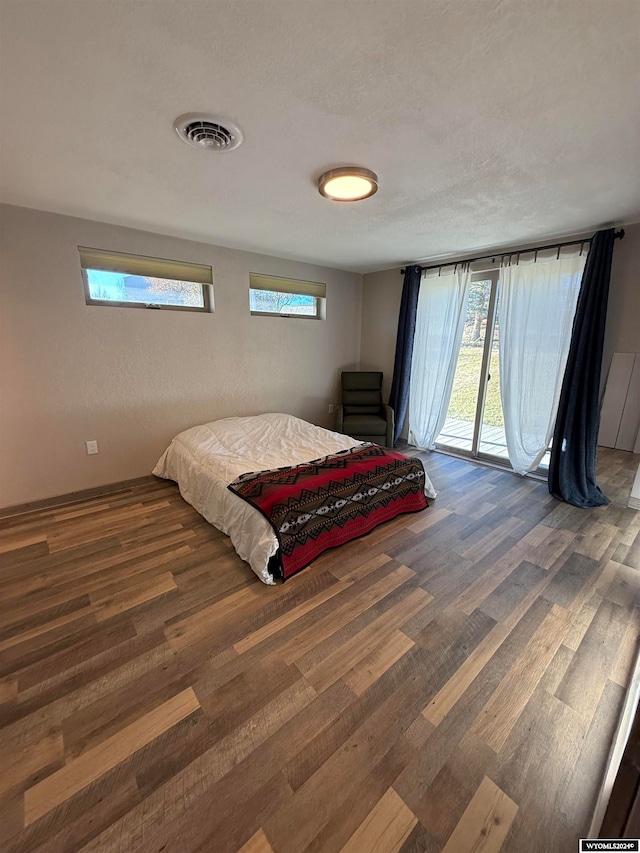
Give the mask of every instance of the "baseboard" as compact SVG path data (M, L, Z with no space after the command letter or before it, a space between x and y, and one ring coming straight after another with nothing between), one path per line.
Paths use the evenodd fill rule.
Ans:
M141 477L109 484L66 494L42 499L35 501L0 508L0 519L7 518L28 513L75 503L92 498L124 491L136 486L153 482L157 479L152 475L146 475Z

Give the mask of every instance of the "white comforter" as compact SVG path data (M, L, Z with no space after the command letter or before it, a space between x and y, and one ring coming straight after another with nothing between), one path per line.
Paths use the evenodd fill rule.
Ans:
M286 414L272 413L252 417L228 418L188 429L178 435L163 454L152 472L156 476L176 481L184 499L217 528L229 535L238 555L249 564L258 577L268 585L275 581L268 569L268 561L278 550L278 541L269 523L258 511L229 490L227 486L242 474L299 464L353 447L361 443L351 437L326 430ZM435 497L432 484L426 475L425 488L426 496Z

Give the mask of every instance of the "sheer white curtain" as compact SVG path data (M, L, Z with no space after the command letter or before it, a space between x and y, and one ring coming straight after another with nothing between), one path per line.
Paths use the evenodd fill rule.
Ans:
M441 274L436 270L423 275L418 302L410 385L409 418L409 440L418 447L432 449L446 419L466 316L470 276L469 265L460 265L455 269L442 269Z
M532 259L504 267L500 274L499 319L499 348L500 382L507 448L510 462L517 473L524 474L537 468L551 441L571 336L572 326L586 254Z

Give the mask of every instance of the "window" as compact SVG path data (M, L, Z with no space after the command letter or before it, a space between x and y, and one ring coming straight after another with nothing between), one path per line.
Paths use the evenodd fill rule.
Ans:
M250 312L255 315L272 315L286 317L297 317L321 319L327 290L325 284L262 275L250 273Z
M207 312L213 310L212 289L212 269L208 266L105 251L80 247L79 251L84 281L86 302L90 305L104 305Z

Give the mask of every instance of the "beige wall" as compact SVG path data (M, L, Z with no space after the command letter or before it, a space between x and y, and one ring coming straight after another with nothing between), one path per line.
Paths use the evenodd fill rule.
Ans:
M170 439L183 428L223 417L273 411L288 412L324 426L333 424L327 405L339 399L339 370L357 368L359 363L362 277L356 274L32 210L5 206L0 208L2 262L0 316L0 505L7 506L148 474ZM211 264L214 272L215 313L211 314L89 306L85 304L77 250L78 245ZM249 271L327 282L326 321L251 317L248 308ZM84 441L96 438L100 454L87 457Z
M603 388L613 352L640 352L640 224L625 225L625 238L615 243L607 318L602 373ZM392 378L398 315L402 290L403 278L399 268L365 275L363 281L361 364L363 369L383 370L385 375L385 392L388 396Z
M384 371L384 396L389 397L402 281L399 268L360 276L355 274L16 207L0 206L1 244L0 295L0 506L16 504L147 474L172 436L188 426L227 416L277 410L289 412L330 428L329 402L338 402L340 369L378 369ZM214 270L216 311L212 315L85 306L77 254L78 244L210 264ZM603 383L613 352L640 350L640 224L626 226L625 240L616 242L606 330ZM248 273L254 271L327 282L327 319L323 321L252 317L248 313ZM86 456L85 440L99 441L100 454Z
M625 226L625 238L615 241L607 315L602 371L602 386L604 387L613 352L640 352L640 223Z
M393 370L398 319L403 285L403 277L399 268L365 275L363 279L361 370L380 370L384 371L383 388L383 396L386 402L390 392Z

